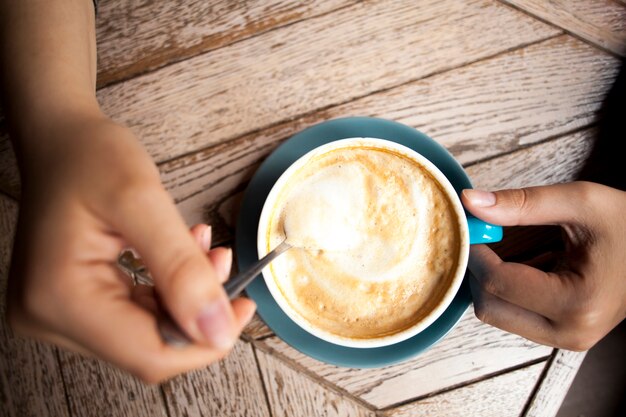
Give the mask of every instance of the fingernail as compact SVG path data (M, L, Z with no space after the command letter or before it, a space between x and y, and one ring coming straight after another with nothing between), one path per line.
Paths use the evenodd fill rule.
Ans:
M202 310L199 316L197 323L200 330L208 342L214 347L221 350L230 348L234 343L231 333L229 324L229 320L226 303L225 301L220 299L209 305Z
M467 189L463 191L465 196L470 202L473 206L478 207L490 207L496 204L496 195L492 192L480 190L471 189Z
M211 226L208 226L204 231L202 235L202 247L205 252L207 252L211 249L212 231Z

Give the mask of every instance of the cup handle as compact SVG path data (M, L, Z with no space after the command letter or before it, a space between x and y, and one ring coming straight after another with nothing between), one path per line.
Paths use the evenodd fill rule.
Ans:
M467 217L470 241L470 244L492 243L501 241L503 236L503 230L501 226L489 224L473 216L469 215Z

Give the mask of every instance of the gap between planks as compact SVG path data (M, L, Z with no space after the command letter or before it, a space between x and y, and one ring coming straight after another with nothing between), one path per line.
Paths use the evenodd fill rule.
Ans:
M619 53L579 34L574 31L545 18L538 15L519 5L511 3L507 0L496 0L501 4L526 15L549 26L562 31L562 32L594 47L602 51L618 58L622 58L624 53L626 55L626 50ZM621 0L612 0L622 6L626 6Z
M191 157L197 154L207 152L220 146L224 146L232 142L239 140L244 137L254 135L281 125L288 122L313 116L317 113L322 113L329 109L346 105L352 102L360 100L369 96L380 94L420 81L424 81L437 76L484 62L515 51L524 49L528 47L548 42L564 35L562 31L559 33L553 34L538 40L525 43L465 63L459 66L444 68L428 73L423 76L369 92L367 94L356 96L346 100L323 106L311 111L302 113L250 130L238 135L213 144L186 152L170 158L161 160L156 164L159 166L168 164Z
M268 33L294 25L305 21L322 17L332 13L335 13L347 8L353 7L363 0L355 0L355 2L346 4L339 7L284 23L255 32L247 36L242 37L215 47L209 47L205 49L198 48L197 53L192 53L188 55L165 61L153 67L148 67L143 70L139 70L131 74L114 79L97 86L98 90L120 84L132 79L138 77L155 72L165 67L190 60L202 55L214 52Z
M360 398L352 394L346 390L326 380L285 355L262 342L262 338L261 340L252 340L251 343L256 356L256 349L257 349L275 358L294 371L302 374L309 378L322 387L329 390L342 397L347 397L368 411L377 412L377 409ZM273 334L264 337L263 339L274 336ZM266 380L262 379L264 385Z
M587 130L595 128L599 125L597 120L586 125L575 128L556 135L552 135L538 141L520 145L518 148L512 149L499 153L480 159L478 159L461 165L465 169L501 158L515 153L521 151L532 148L539 145L545 144L552 141L556 141L570 135L572 135L583 132Z
M361 398L327 380L306 368L298 362L264 343L263 340L276 335L270 335L250 342L254 349L258 349L265 353L274 357L293 370L301 373L312 379L317 383L341 396L346 396L363 407L378 414L394 409L398 407L428 398L432 398L445 393L502 375L540 363L549 361L553 354L540 357L478 377L431 392L425 395L420 395L383 407L379 409L361 399Z

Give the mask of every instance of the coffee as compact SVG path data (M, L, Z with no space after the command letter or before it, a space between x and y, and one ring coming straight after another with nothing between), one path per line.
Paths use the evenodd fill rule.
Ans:
M271 263L269 272L277 287L293 311L313 327L340 338L356 340L380 338L401 332L414 326L432 313L442 302L459 274L459 254L463 247L460 220L449 193L424 165L398 150L362 140L315 155L289 176L273 202L266 231L265 242L268 252L285 239L295 247Z

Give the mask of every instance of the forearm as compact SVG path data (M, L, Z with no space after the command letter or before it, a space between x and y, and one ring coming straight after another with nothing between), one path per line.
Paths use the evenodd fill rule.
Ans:
M95 94L96 66L96 52L93 4L91 0L0 0L0 83L3 108L19 158L35 153L45 153L48 147L53 146L54 134L64 124L84 117L100 117L99 109Z

